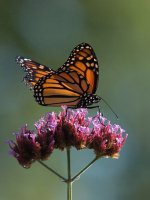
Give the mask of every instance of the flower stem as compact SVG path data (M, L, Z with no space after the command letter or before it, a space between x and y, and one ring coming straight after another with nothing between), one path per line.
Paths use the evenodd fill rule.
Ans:
M96 157L87 165L78 173L73 177L72 177L71 181L74 182L78 177L79 179L79 176L83 173L91 166L93 166L91 165L101 157Z
M71 172L71 167L70 152L70 148L67 148L67 164L68 176L68 180L66 181L67 185L67 200L72 200L72 187Z
M47 169L53 173L64 181L66 182L66 178L65 178L58 173L54 170L41 161L39 160L38 162Z

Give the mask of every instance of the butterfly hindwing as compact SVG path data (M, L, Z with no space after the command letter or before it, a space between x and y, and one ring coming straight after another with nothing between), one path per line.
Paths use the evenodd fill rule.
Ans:
M36 100L39 104L44 105L58 106L62 105L75 106L79 103L80 99L81 96L87 91L89 86L84 77L81 77L81 75L75 71L59 72L61 71L57 72L53 73L55 74L50 74L40 79L34 88L34 96Z

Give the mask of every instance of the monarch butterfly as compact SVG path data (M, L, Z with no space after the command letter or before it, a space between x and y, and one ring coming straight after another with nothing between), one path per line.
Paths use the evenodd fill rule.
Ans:
M95 53L93 49L89 44L85 43L81 43L73 49L67 61L57 70L53 70L48 67L26 58L20 56L16 58L17 63L21 65L27 75L24 78L25 83L29 85L32 90L33 88L35 100L41 105L46 106L55 106L66 105L73 108L92 108L98 106L88 107L94 103L98 103L102 98L95 94L98 85L99 73L99 68L97 59Z

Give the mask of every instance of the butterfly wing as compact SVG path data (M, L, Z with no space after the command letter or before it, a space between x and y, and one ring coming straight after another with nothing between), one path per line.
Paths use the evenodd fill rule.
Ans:
M31 87L32 90L34 86L37 82L38 82L41 77L48 75L48 74L53 72L53 70L52 70L48 67L44 65L38 63L30 59L25 58L20 56L19 55L16 59L16 62L21 65L21 66L25 72L26 74L26 76L24 78L24 82Z
M43 77L38 81L34 88L34 96L36 100L40 105L57 106L63 105L72 106L76 106L79 102L83 94L89 89L89 85L86 80L83 76L77 72L72 70L69 71L65 70L67 71L55 72L55 74L50 74Z
M99 68L97 58L95 53L93 49L89 44L85 43L82 43L80 44L74 48L70 55L68 59L64 64L58 71L62 71L71 70L75 71L82 75L86 79L90 86L87 92L87 94L94 94L96 91L98 84L99 72Z

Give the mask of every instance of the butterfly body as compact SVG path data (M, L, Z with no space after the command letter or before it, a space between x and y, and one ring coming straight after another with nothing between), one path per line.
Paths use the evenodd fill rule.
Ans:
M93 49L89 44L85 43L81 43L73 49L67 61L56 71L51 69L44 65L42 65L34 61L19 56L16 60L22 67L27 75L24 78L25 82L33 89L34 93L35 100L41 105L48 106L55 106L66 105L69 107L78 108L83 107L81 108L86 108L94 103L97 103L102 99L95 94L98 84L99 72L99 68L97 59L95 53Z
M81 95L81 99L77 105L76 109L77 108L86 108L90 106L94 103L98 103L101 99L102 98L97 95L93 94L87 94L85 93L82 97Z

